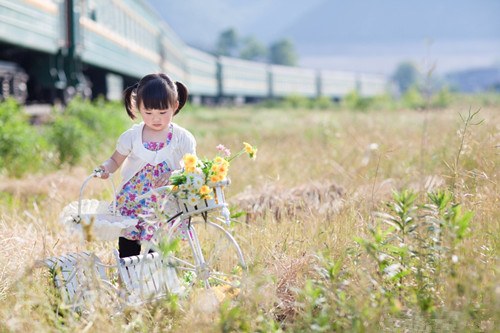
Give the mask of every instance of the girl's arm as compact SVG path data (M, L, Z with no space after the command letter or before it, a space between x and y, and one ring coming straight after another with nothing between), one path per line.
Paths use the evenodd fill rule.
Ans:
M115 151L110 158L109 158L99 166L99 168L104 170L104 171L101 176L101 178L105 179L109 177L109 174L113 173L122 165L125 160L127 156L121 154L116 151Z

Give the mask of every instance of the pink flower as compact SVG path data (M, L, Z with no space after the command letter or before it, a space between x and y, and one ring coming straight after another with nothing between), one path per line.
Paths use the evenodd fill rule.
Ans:
M231 154L230 150L223 145L221 144L220 144L216 146L216 149L219 150L224 153L224 154L228 159L231 155Z

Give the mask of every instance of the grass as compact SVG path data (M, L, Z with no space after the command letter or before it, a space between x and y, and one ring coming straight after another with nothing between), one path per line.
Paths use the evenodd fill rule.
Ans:
M102 156L88 156L80 165L47 174L32 174L19 179L5 178L0 180L0 331L188 331L371 331L457 331L494 332L500 321L499 251L500 239L498 169L500 162L499 138L500 108L494 104L471 100L466 104L430 111L369 111L244 108L224 109L185 108L175 121L191 130L198 142L198 155L212 157L217 144L222 143L237 152L245 141L259 147L257 160L252 162L244 158L235 159L228 171L233 183L226 194L235 211L248 211L233 226L249 266L249 275L245 291L240 297L213 304L210 294L200 292L186 299L168 299L147 306L114 313L109 306L96 304L94 313L81 316L62 307L48 281L47 271L33 266L37 259L75 251L92 250L104 263L114 263L111 255L114 243L84 243L57 223L58 214L67 203L76 200L83 178L115 148L103 147ZM106 182L90 182L85 196L110 199ZM426 193L446 193L434 202ZM467 117L480 109L468 123Z

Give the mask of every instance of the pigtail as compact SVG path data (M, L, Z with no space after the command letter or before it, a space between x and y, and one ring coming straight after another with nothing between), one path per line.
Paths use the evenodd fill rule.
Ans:
M174 114L175 115L180 111L185 104L188 98L188 90L186 86L182 83L178 81L175 81L175 83L177 90L179 106L178 107Z
M127 113L132 120L134 120L137 118L134 111L135 105L133 98L134 98L133 93L137 94L137 90L139 86L138 82L135 85L127 87L124 91L123 94L123 99L124 103Z

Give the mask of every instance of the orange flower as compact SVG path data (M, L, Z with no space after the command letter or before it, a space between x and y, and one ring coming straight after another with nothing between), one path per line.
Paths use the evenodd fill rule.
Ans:
M226 168L228 167L224 165L220 165L218 169L219 173L227 173L228 168Z

